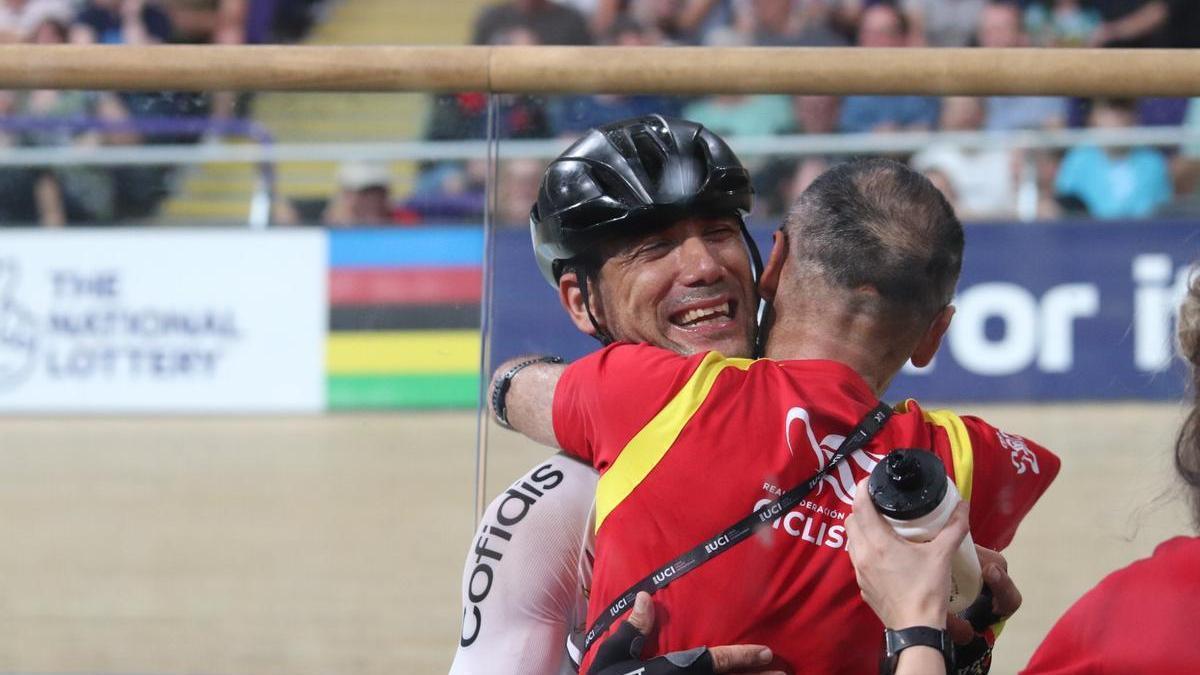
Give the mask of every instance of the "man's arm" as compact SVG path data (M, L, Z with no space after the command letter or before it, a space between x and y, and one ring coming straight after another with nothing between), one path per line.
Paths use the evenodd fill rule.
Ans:
M1150 34L1164 26L1169 19L1170 10L1165 0L1152 0L1128 15L1118 19L1106 22L1100 26L1089 40L1091 47L1102 47L1113 42L1136 40Z
M590 467L562 455L554 455L519 478L489 504L469 547L462 580L463 619L458 646L450 675L501 674L557 675L572 671L568 658L567 635L582 619L586 603L581 571L586 541L590 531L589 519L597 477Z
M565 364L534 360L542 357L524 356L505 361L494 373L490 389L489 402L493 415L500 421L507 420L508 426L538 443L552 447L559 447L553 424L553 403L555 391L559 380L566 368Z

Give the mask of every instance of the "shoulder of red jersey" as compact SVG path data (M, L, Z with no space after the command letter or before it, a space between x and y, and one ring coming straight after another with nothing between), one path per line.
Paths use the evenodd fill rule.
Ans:
M614 458L596 453L602 446L611 454L621 447L652 420L703 372L720 371L723 365L732 361L715 352L684 356L651 345L621 342L610 345L575 362L566 368L556 387L553 406L553 421L556 437L562 449L602 470Z
M899 412L919 415L930 430L934 445L932 449L942 457L960 492L972 503L971 530L976 543L1000 551L1010 543L1019 524L1057 476L1061 463L1058 457L1041 445L1022 436L1004 431L975 416L957 414L947 410L924 410L911 398L896 408Z

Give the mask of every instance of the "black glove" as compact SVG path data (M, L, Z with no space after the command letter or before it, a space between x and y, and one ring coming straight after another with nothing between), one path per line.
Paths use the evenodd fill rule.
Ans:
M995 639L990 627L1004 618L993 613L993 595L991 589L985 583L978 598L966 609L959 613L959 617L967 621L977 633L972 641L964 645L955 644L955 675L986 675L990 670L993 644Z
M713 659L706 646L685 651L675 652L646 661L641 660L641 652L646 638L628 621L623 621L609 638L598 645L596 657L586 675L630 675L634 673L648 675L715 675Z

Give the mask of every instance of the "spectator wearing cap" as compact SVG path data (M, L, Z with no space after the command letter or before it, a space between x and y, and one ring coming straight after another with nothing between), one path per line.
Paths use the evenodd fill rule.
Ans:
M1089 215L1099 218L1147 217L1172 199L1172 185L1167 161L1161 152L1153 148L1105 149L1092 144L1073 147L1064 157L1056 179L1056 191L1060 200L1072 204L1081 204ZM1089 118L1089 126L1098 129L1118 129L1132 126L1136 117L1133 101L1123 100L1101 100L1094 103Z
M390 195L391 173L386 163L355 161L343 164L338 171L339 192L328 205L322 219L324 224L330 226L385 225L394 223L394 210Z
M939 104L937 98L921 96L850 96L845 98L841 109L839 127L841 131L854 133L908 130L929 130L935 127L939 112ZM858 45L866 47L894 48L907 46L908 27L905 15L895 6L888 4L875 4L864 10L858 32Z

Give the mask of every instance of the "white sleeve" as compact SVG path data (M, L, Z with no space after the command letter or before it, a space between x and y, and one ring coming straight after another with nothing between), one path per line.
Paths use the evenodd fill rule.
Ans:
M586 606L581 579L581 560L588 538L588 526L598 476L589 466L563 455L556 455L517 480L489 505L474 537L465 563L462 584L463 619L459 645L450 671L451 675L518 673L536 675L557 675L574 671L567 654L567 638Z

